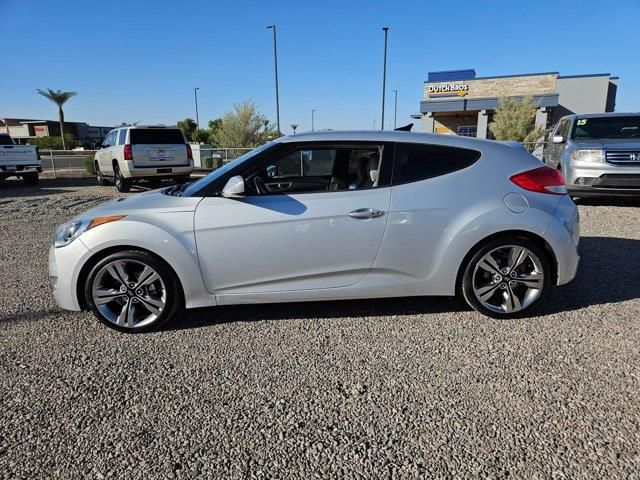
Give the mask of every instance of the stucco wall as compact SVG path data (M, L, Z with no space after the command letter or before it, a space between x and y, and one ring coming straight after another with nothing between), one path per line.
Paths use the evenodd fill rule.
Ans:
M556 74L545 74L541 75L536 75L513 77L492 78L472 80L460 80L453 83L463 83L469 86L467 95L461 98L475 98L494 97L517 96L523 96L539 94L550 94L556 92ZM441 85L453 82L424 83L423 97L425 101L431 101L452 98L439 96L429 97L428 92L429 85Z

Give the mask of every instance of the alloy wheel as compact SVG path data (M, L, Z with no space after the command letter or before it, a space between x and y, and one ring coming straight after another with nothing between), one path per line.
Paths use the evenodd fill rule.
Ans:
M494 249L485 254L475 266L472 279L473 292L479 302L486 308L497 313L514 313L526 308L538 299L543 290L545 277L541 260L530 250L520 245L505 245Z
M134 329L147 326L155 322L165 308L167 300L167 290L163 280L156 270L141 261L129 259L118 259L106 264L99 270L94 279L91 292L93 301L100 314L107 320L117 326L128 329Z

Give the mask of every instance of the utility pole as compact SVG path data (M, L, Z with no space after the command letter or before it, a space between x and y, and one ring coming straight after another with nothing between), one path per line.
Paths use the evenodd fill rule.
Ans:
M383 27L382 29L384 32L384 58L383 73L382 96L382 103L381 124L381 130L384 130L385 103L386 81L387 57L387 40L389 27Z
M195 87L194 89L195 105L196 115L196 119L197 129L199 129L199 123L198 104L197 92L199 89L199 87Z
M279 135L281 134L280 127L280 120L279 97L278 74L277 49L277 42L276 25L268 25L267 29L273 29L273 42L274 54L275 76L276 102L276 120L277 130Z
M314 108L311 113L311 131L314 131L314 114L316 110Z
M394 131L397 127L397 89L395 90L393 90L395 96L394 103Z

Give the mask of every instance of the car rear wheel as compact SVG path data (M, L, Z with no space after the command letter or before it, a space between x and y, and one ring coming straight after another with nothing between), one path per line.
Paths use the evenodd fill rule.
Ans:
M120 192L125 193L130 191L131 187L131 179L127 179L123 177L119 168L116 163L114 166L114 173L115 183L116 189Z
M511 318L521 316L543 297L551 283L550 266L546 253L535 243L525 238L517 237L508 237L490 242L478 250L466 265L462 279L461 292L467 304L481 313L496 318Z
M175 313L182 303L182 292L176 275L163 262L147 252L133 250L111 254L97 263L88 275L85 285L85 296L87 305L101 322L114 329L129 332L141 332L156 329L165 324Z

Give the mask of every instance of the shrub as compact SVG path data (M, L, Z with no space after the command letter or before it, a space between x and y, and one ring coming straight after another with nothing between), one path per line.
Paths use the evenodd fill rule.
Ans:
M37 146L42 149L62 150L62 141L61 137L57 136L53 137L49 136L47 137L43 137L31 138L28 140L28 144ZM76 140L73 134L69 133L65 133L65 138L67 146L67 149L73 149L77 144Z
M96 176L95 163L95 155L93 154L89 154L85 159L85 168L86 172L92 176Z
M223 162L224 164L222 157L213 157L213 168L216 169L217 169L223 166Z

